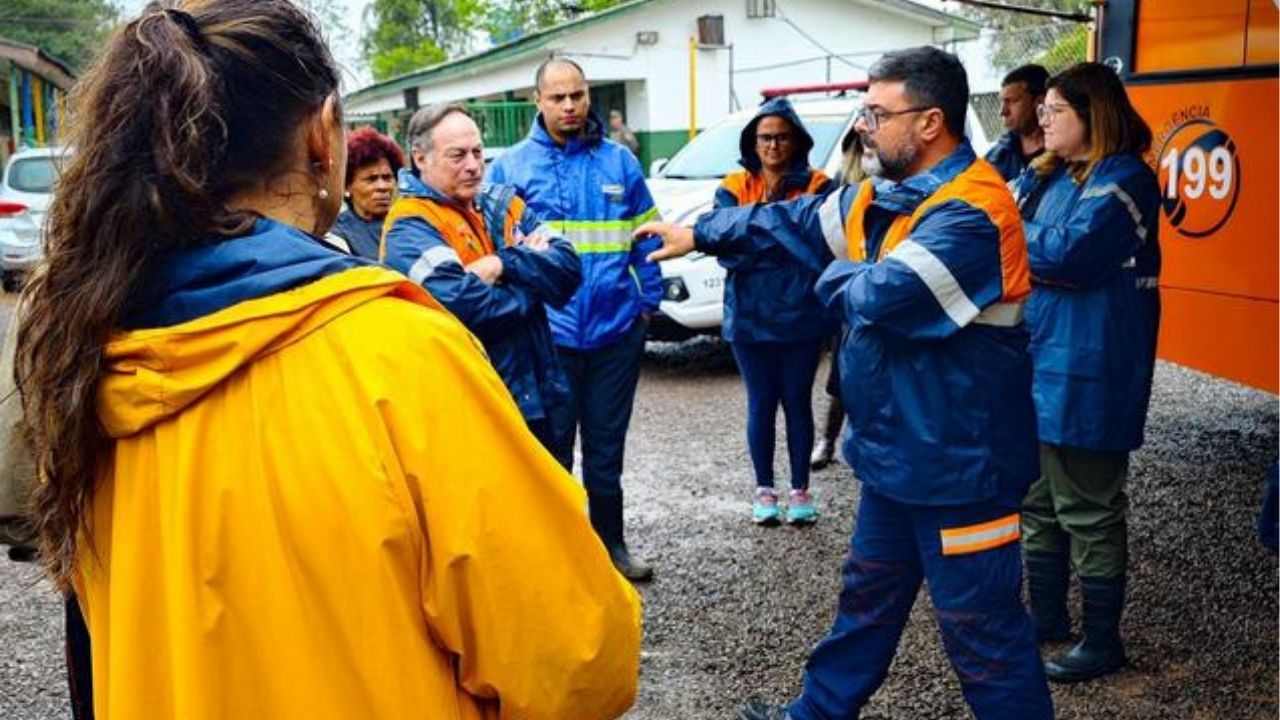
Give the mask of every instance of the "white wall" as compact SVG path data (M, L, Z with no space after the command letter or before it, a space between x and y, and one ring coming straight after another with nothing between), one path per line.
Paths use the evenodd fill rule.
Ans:
M818 47L781 18L746 18L746 0L660 0L645 8L596 23L556 39L536 55L497 66L485 65L478 73L434 82L418 89L420 104L500 95L506 89L527 97L537 64L551 53L568 56L582 65L591 83L625 82L629 126L637 130L664 131L687 129L690 119L689 82L690 75L689 38L697 36L697 17L709 14L723 15L726 42L733 45L734 89L741 108L759 104L761 88L865 79L865 68L886 50L934 42L931 25L877 5L873 0L777 0L778 11L822 46ZM697 49L697 124L703 128L730 111L729 84L730 59L727 50ZM351 106L352 113L378 112L402 107L402 95L392 96ZM643 46L636 44L637 31L657 31L659 39L656 45ZM846 57L848 62L832 59L829 78L824 49Z

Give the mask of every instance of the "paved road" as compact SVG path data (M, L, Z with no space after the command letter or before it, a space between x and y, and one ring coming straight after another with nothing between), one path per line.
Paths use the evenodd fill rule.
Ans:
M751 478L743 436L745 397L731 359L720 343L696 341L682 346L652 345L643 372L628 449L627 494L633 548L658 563L658 580L644 588L646 633L639 701L626 720L727 720L741 698L752 693L781 699L797 691L805 655L831 622L841 560L856 508L857 483L842 464L819 474L813 481L825 514L817 526L806 531L755 528L746 521ZM1194 720L1274 718L1277 701L1277 562L1255 542L1251 532L1265 468L1277 455L1276 398L1163 364L1158 371L1147 446L1134 455L1131 477L1132 599L1123 625L1133 660L1129 670L1084 687L1054 688L1059 717L1076 720L1189 718ZM0 561L0 719L21 720L67 716L60 647L60 605L31 567ZM913 720L969 717L943 654L926 594L921 595L890 678L863 715L869 720ZM779 453L779 478L787 476Z

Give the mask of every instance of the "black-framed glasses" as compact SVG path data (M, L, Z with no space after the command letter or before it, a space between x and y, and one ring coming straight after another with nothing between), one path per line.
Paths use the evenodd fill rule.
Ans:
M772 145L783 145L791 142L794 137L792 133L765 134L756 134L756 143L763 146Z
M858 113L855 120L861 120L868 132L875 132L887 120L893 117L935 109L938 106L922 106L893 111L886 110L879 108L864 107Z

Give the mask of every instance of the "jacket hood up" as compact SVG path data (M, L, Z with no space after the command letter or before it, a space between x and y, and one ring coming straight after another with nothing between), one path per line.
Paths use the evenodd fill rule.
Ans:
M791 104L785 97L775 97L763 103L756 114L745 126L740 136L740 156L739 163L752 174L762 171L762 163L756 149L756 128L762 119L769 116L776 116L785 120L792 126L795 137L795 152L788 174L807 174L809 154L814 145L814 141Z

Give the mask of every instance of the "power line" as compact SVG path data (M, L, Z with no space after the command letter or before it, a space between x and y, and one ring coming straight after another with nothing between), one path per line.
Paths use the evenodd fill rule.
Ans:
M845 59L828 48L810 35L802 28L784 15L780 4L775 3L775 9L776 17L784 22L811 44L823 52L829 57L833 57L852 68L859 70L866 70L865 66L860 66Z

